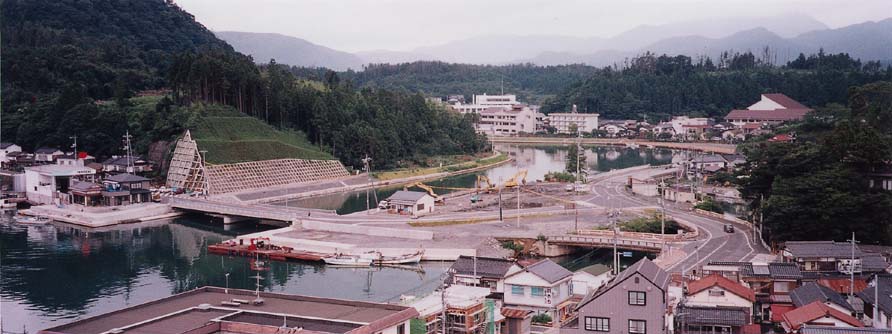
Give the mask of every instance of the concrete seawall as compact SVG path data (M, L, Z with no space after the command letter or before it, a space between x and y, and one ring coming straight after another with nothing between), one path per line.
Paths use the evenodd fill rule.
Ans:
M433 240L433 232L421 230L399 229L365 225L358 225L330 223L312 220L303 220L298 223L303 228L311 230L316 230L329 232L346 233L385 237L392 237L397 236L401 238L420 240Z

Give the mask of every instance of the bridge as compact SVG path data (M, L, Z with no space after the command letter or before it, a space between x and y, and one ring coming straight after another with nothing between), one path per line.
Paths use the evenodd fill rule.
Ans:
M331 215L336 213L332 210L327 210L287 207L285 206L265 204L246 204L231 202L222 202L209 200L201 198L170 197L169 202L170 206L175 209L223 216L225 224L233 223L245 219L256 219L273 220L287 222L292 222L302 217L306 217L315 214Z
M674 149L699 151L723 154L736 154L736 145L715 143L691 142L668 142L631 139L609 138L582 138L581 143L585 145L614 145L625 146L633 144L641 146ZM556 137L506 137L490 136L489 141L493 143L522 144L568 145L576 143L577 138L573 137L566 138Z
M579 247L594 248L612 248L614 243L614 237L574 235L563 235L559 236L549 236L546 242L550 245ZM661 241L621 238L616 239L617 248L625 250L629 250L658 253L662 250L664 243Z

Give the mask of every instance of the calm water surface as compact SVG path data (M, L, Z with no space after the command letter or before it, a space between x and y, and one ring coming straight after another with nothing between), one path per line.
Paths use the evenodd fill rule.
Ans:
M226 231L201 216L115 227L102 231L93 231L61 223L33 226L15 224L8 215L0 218L0 314L3 330L34 333L38 330L152 300L206 285L226 286L226 273L230 273L228 284L232 288L254 289L256 272L251 270L250 259L208 254L205 246L236 236L268 228L261 225L241 225L238 229ZM424 262L414 270L387 268L367 268L357 269L328 267L314 263L272 262L268 271L260 271L262 290L267 291L393 303L402 295L424 295L435 289L444 278L450 262ZM485 172L494 181L508 178L520 168L529 169L528 180L542 179L546 172L563 169L566 147L499 146L500 150L509 152L517 161ZM603 171L645 164L666 164L681 153L664 150L588 147L586 151L588 169ZM365 209L365 192L303 200L296 204L352 212ZM593 263L611 264L610 251L601 250L555 259L569 269L577 269ZM477 175L470 174L429 182L437 186L473 187ZM621 259L624 267L646 254L635 253ZM385 198L399 188L376 190L379 199Z
M527 182L544 179L544 175L552 171L564 171L567 152L567 146L537 146L500 144L495 146L497 151L508 153L515 160L510 163L479 173L488 176L493 182L499 183L510 178L521 169L528 169ZM666 164L685 158L687 152L663 149L587 146L584 150L586 158L585 166L590 170L601 172L649 164L654 165ZM397 190L402 190L401 186L375 189L369 193L369 203L366 202L366 191L361 191L316 197L277 203L283 205L335 210L341 214L345 214L362 211L369 207L374 208L379 201L387 198ZM447 178L425 182L426 184L437 187L475 188L477 174L466 174ZM445 194L454 190L435 188L437 194Z
M206 245L265 228L261 226L247 226L235 231L223 231L221 226L208 225L203 218L187 218L120 227L100 232L91 232L66 224L56 223L40 226L24 226L12 222L8 215L0 221L0 313L3 330L21 332L23 327L31 334L38 330L207 285L226 286L225 273L229 273L229 287L255 289L255 272L250 269L250 259L207 254ZM263 290L288 293L384 302L398 300L401 294L425 294L433 290L441 281L451 262L426 262L417 267L418 271L389 268L335 268L312 263L272 262L268 271L261 272Z

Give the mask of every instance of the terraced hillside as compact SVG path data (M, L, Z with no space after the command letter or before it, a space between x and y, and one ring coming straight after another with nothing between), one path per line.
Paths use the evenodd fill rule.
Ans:
M255 118L238 114L234 111L224 112L217 111L201 117L192 131L192 135L198 143L200 149L208 151L206 158L209 163L216 164L275 159L288 158L311 159L335 159L330 154L324 153L307 141L304 134L294 131L281 131Z

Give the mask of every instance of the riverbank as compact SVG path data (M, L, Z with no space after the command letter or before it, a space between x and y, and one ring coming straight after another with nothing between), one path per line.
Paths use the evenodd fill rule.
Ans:
M484 164L474 161L473 167L464 163L453 165L450 169L465 165L469 168L416 175L386 180L377 180L369 182L368 175L357 175L346 178L309 183L288 185L274 188L258 189L214 196L220 199L248 203L266 203L300 199L339 193L370 189L392 185L396 185L443 178L486 170L508 163L514 160L505 154L500 153L484 159L480 159ZM444 166L436 169L448 167Z
M736 145L728 144L691 142L664 142L634 139L614 138L584 138L580 139L574 138L540 137L490 137L489 140L493 143L526 144L533 145L566 145L575 144L578 140L585 145L601 145L622 146L626 147L636 145L640 147L649 147L673 149L701 151L722 154L736 154Z

